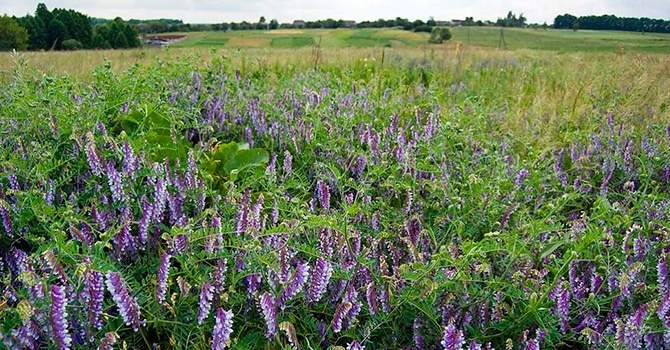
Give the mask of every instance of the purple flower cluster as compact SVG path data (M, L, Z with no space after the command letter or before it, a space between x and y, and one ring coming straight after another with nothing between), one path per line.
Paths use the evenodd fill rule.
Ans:
M92 270L88 270L85 276L85 285L84 289L88 306L88 319L91 325L98 330L103 327L102 317L102 312L104 297L104 278L102 273Z
M107 288L111 295L118 309L119 313L124 320L125 324L132 327L136 333L145 322L141 317L140 312L140 308L137 302L130 294L130 292L127 287L121 276L118 272L107 272L106 277L106 282Z
M444 328L442 340L440 343L443 347L444 350L462 350L465 343L465 339L462 331L458 330L452 322L451 322Z
M163 303L165 299L165 294L166 294L168 278L170 266L170 262L171 256L165 251L161 253L161 254L158 266L157 280L157 284L156 297L159 303Z
M309 285L307 289L307 300L313 303L318 302L322 297L326 290L329 281L332 275L333 269L331 264L326 260L320 257L319 257L315 263L314 267L313 267Z
M309 268L310 270L309 264L305 262L297 265L293 274L279 296L276 301L278 307L280 307L283 311L286 306L286 302L288 301L298 294L302 289L307 280L308 276Z
M230 336L232 333L233 317L233 313L222 308L218 308L216 312L215 323L213 330L213 338L211 348L213 350L225 350L230 340Z
M209 283L205 282L201 288L200 294L199 305L197 320L198 324L202 324L209 315L209 314L214 296L213 291L213 287Z
M259 301L259 306L264 318L266 326L265 334L268 339L272 339L276 336L278 328L277 312L275 300L267 291L260 296Z
M72 341L68 328L68 314L66 310L67 301L66 288L58 285L51 285L51 297L52 301L51 306L51 324L53 331L53 336L58 349L62 350L71 349Z

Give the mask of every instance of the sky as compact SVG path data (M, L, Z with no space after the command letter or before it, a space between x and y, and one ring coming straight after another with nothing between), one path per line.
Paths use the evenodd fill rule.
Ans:
M73 9L93 17L105 18L142 19L169 18L182 20L187 23L216 23L247 20L254 23L263 15L267 20L276 19L281 23L290 22L297 19L312 20L329 18L360 21L364 20L389 19L398 17L427 20L431 17L437 20L463 19L468 16L483 20L495 20L499 17L504 17L510 9L516 14L523 13L529 23L552 23L556 15L568 13L578 16L589 15L613 14L619 16L670 19L670 0L509 0L505 1L489 0L298 0L247 0L241 1L219 0L45 0L34 2L23 0L0 0L0 14L14 15L18 17L34 12L38 2L44 2L49 9L58 8Z

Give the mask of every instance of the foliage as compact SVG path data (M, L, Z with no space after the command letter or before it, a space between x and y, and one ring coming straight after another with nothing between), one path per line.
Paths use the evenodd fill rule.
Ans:
M580 125L565 117L553 143L537 143L510 128L500 133L506 116L530 113L511 88L548 90L526 82L561 76L539 59L481 61L470 66L447 67L432 60L398 56L382 62L367 60L302 69L291 66L233 66L228 58L217 56L205 65L188 55L136 66L115 74L108 63L96 69L90 82L17 70L0 94L0 299L0 339L6 348L194 348L274 349L303 348L461 348L465 340L473 349L488 342L497 349L578 348L654 349L667 345L669 290L667 267L670 213L670 140L666 126L606 113L628 96L617 83L590 90L588 118ZM651 120L654 110L642 112Z
M452 36L450 31L449 28L445 27L434 27L431 32L431 35L429 39L429 43L436 44L440 44L451 39Z
M642 32L665 33L670 33L670 20L644 18L619 17L612 15L605 15L597 16L593 15L577 17L569 14L556 16L553 26L557 29L576 29L607 30L629 31Z
M28 38L28 32L18 24L15 19L6 15L0 16L0 51L8 51L13 49L18 50L22 50L26 49Z
M509 11L505 18L500 18L496 21L496 25L502 27L525 27L527 19L523 16L523 13L519 15L518 19L517 16L511 11Z
M74 39L68 39L62 42L61 48L64 50L78 50L83 48L83 46L78 40Z

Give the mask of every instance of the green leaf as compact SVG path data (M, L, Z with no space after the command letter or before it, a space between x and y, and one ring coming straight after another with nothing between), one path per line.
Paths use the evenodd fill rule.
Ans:
M238 151L234 156L234 157L227 162L224 167L224 172L229 173L236 169L239 170L251 167L259 166L265 164L269 162L269 156L268 152L263 149L252 149L244 150L244 149Z

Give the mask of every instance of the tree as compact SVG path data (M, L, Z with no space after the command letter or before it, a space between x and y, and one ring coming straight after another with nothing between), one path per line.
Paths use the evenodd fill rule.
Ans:
M93 37L93 48L100 49L111 49L112 47L108 40L102 35L100 34L95 34Z
M60 50L63 41L69 38L69 36L67 28L60 20L55 18L50 23L47 28L47 45L49 49L53 49Z
M17 50L25 50L27 47L28 37L28 33L26 29L20 26L18 22L13 18L6 15L0 17L0 51L6 51L14 49Z
M129 44L126 38L126 37L122 31L118 31L113 45L115 49L124 49L129 47Z
M279 26L279 24L277 20L276 19L272 19L269 24L269 29L273 30L278 28Z
M438 44L440 44L451 39L451 34L449 28L445 27L433 27L429 41L429 43Z

